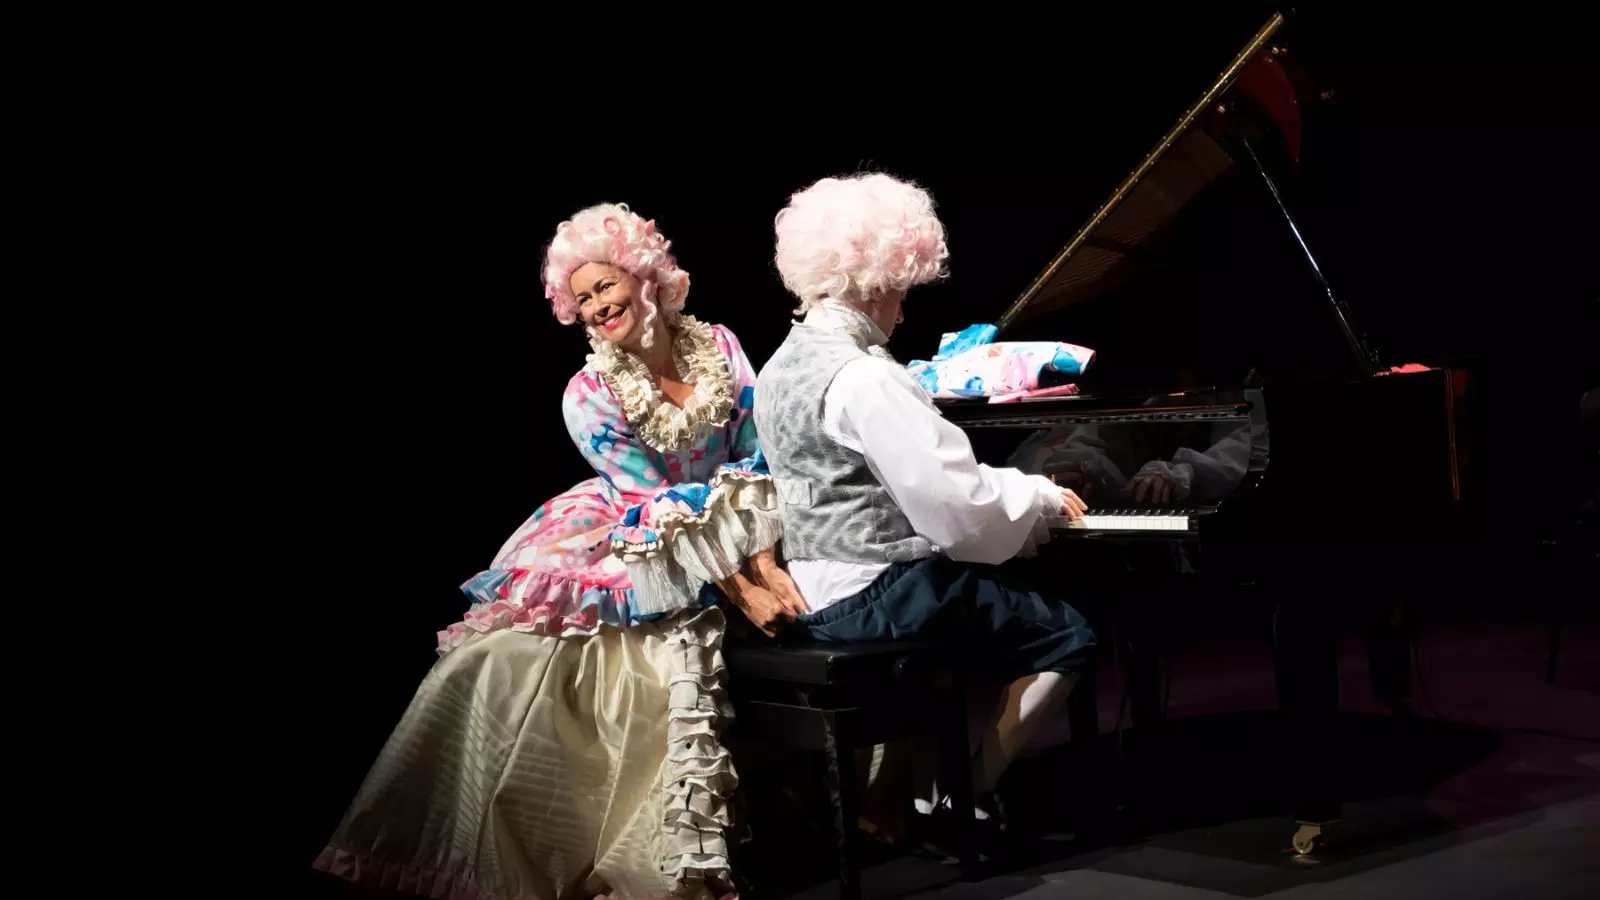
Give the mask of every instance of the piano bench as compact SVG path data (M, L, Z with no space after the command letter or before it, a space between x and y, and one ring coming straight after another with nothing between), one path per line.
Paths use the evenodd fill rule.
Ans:
M974 816L965 704L965 679L954 654L942 645L912 642L882 642L826 646L794 646L757 639L751 643L726 643L723 651L735 716L732 728L749 737L823 753L827 763L826 786L832 803L839 895L844 900L860 897L860 869L856 855L858 808L855 756L859 748L933 732L940 735L944 770L940 782L949 787L956 826L961 830L959 852L963 877L974 877L978 856L969 829Z

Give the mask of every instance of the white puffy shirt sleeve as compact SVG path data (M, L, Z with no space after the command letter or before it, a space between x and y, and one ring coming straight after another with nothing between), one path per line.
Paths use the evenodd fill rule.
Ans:
M1063 514L1061 490L1047 478L1011 468L994 468L977 462L965 432L942 417L925 392L899 364L876 356L847 362L830 385L824 401L824 428L835 440L863 454L870 469L909 520L914 529L954 560L995 564L1030 551L1049 536L1042 517Z

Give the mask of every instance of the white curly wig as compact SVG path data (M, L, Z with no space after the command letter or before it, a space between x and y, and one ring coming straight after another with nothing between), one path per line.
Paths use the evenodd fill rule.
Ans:
M776 216L776 264L785 287L801 301L796 313L803 314L829 296L858 306L870 302L873 295L888 290L903 290L944 277L948 251L943 225L934 213L932 197L922 188L882 173L823 179L792 196L788 206Z
M643 300L647 310L646 327L652 326L657 308L665 311L669 323L675 320L683 307L689 288L689 274L678 267L669 250L672 243L657 232L654 220L646 220L631 211L626 204L599 204L582 210L557 226L555 237L546 250L543 272L544 292L558 321L571 325L577 320L579 306L570 288L570 278L577 269L589 262L610 263L628 272L641 281Z

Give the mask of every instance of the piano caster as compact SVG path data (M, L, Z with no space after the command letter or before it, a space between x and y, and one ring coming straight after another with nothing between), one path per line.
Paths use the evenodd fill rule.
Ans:
M1301 823L1292 840L1293 847L1297 855L1301 857L1310 856L1319 844L1323 826L1315 824Z

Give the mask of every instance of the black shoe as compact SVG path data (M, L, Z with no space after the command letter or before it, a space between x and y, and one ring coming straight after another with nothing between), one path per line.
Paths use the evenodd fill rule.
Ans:
M974 795L974 807L975 819L981 829L1002 832L1007 831L1007 821L1005 813L1005 806L999 794L992 792L981 792Z

